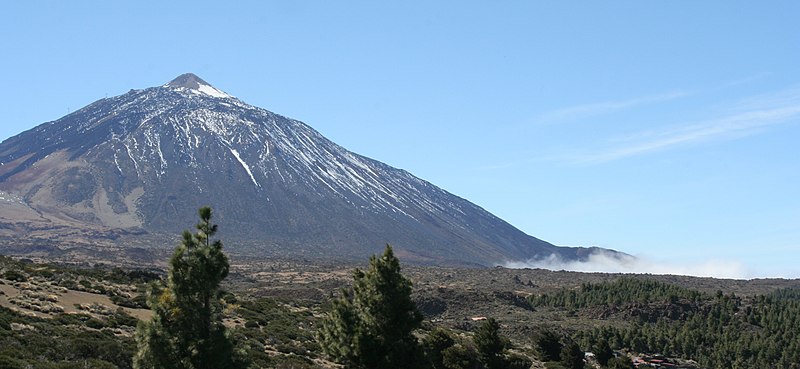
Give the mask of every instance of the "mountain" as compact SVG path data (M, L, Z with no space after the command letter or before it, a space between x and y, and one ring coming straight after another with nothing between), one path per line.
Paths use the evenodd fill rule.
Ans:
M401 170L351 152L329 140L304 123L250 105L218 89L193 74L183 74L163 86L134 90L119 96L101 99L60 119L40 125L0 143L0 235L23 244L58 246L105 244L123 248L166 240L163 247L172 247L176 236L195 221L198 207L212 205L229 249L259 255L281 250L289 255L347 258L362 258L391 243L405 260L421 262L490 265L501 262L557 255L570 260L586 256L592 249L558 247L528 235L472 203Z

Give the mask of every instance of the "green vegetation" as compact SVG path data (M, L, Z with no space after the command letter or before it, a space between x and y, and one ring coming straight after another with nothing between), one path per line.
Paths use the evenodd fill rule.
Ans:
M633 369L634 367L630 359L620 357L618 358L611 358L608 362L607 367L610 369Z
M78 313L51 313L48 318L36 317L0 306L0 368L132 368L131 359L135 350L135 345L130 333L134 331L138 320L119 309L100 314ZM79 290L93 289L112 298L130 298L126 292L119 289L113 284L118 282L135 283L141 282L121 270L108 270L100 268L84 269L52 264L40 264L15 260L8 257L0 256L0 277L29 286L34 293L46 296L50 292L45 292L38 284L62 287L68 284ZM151 272L134 272L140 276ZM85 281L81 285L75 281Z
M323 352L333 359L349 368L389 368L423 368L424 362L421 347L413 333L421 325L423 317L411 299L412 283L400 273L399 261L394 255L391 247L387 245L383 254L380 258L374 255L370 259L370 263L367 271L355 270L353 277L354 281L352 294L345 290L342 297L334 301L333 309L325 319L319 332L319 340Z
M568 369L584 369L584 352L577 343L571 342L563 347L560 355L561 361L564 367Z
M633 322L575 332L575 338L585 347L595 347L605 341L614 349L626 349L641 353L660 353L667 356L692 359L709 368L790 368L800 361L800 301L797 289L780 290L767 296L744 298L720 293L710 295L658 282L622 278L614 282L583 285L580 290L565 291L530 299L534 305L574 310L602 307L602 314L612 319L615 315Z
M465 344L456 344L445 350L442 351L444 367L448 369L471 369L480 368L480 364L477 358L477 353L473 347Z
M614 357L614 353L607 340L602 338L595 344L592 350L598 363L602 366L608 366L609 361Z
M229 266L227 258L222 252L222 241L210 242L218 227L211 223L212 209L204 207L199 210L200 221L197 225L197 233L184 232L182 244L176 249L170 261L170 267L166 284L152 283L148 304L154 313L152 320L140 323L136 333L138 349L133 361L135 369L204 369L222 369L245 368L247 364L245 357L236 350L233 342L226 332L222 319L222 305L219 293L219 285L228 274Z
M514 353L509 353L508 349L511 345L510 341L500 334L500 326L495 319L490 318L477 328L472 339L464 338L455 338L453 333L441 327L432 329L423 340L423 344L429 367L433 369L529 369L533 363L528 357Z
M51 368L56 369L79 368L87 367L92 368L132 368L131 361L135 346L131 338L114 334L120 330L132 330L135 325L136 319L120 312L106 320L99 320L83 314L57 314L51 319L31 317L0 306L0 368Z
M505 351L508 344L505 340L501 338L499 331L500 327L495 319L489 317L476 331L473 339L477 349L481 363L488 369L505 369L508 365L505 355Z
M499 331L500 327L499 323L493 318L489 318L476 330L473 339L477 352L480 364L486 369L506 369L529 368L532 363L528 358L518 355L509 354L507 350L511 345L508 339L502 336Z
M318 320L310 309L287 306L269 298L256 299L236 302L239 306L234 313L244 321L244 326L235 329L236 335L247 347L247 355L251 360L251 368L269 368L281 365L303 367L310 364L310 359L317 358L320 348L316 341L314 334ZM274 351L276 355L269 356L266 351Z
M246 285L225 284L236 293L224 292L219 287L229 269L220 244L209 239L216 229L203 213L197 234L188 234L171 259L169 274L162 283L158 273L96 266L87 269L19 261L0 256L0 275L10 296L20 291L44 296L66 285L81 291L105 294L118 304L136 306L144 300L145 283L156 280L150 295L155 318L136 329L137 319L116 308L42 313L40 317L0 307L0 368L133 368L135 355L138 367L195 368L191 355L202 356L198 350L216 345L223 350L212 352L228 362L213 367L243 367L241 358L247 358L250 368L288 368L319 369L335 367L324 359L332 358L349 368L530 369L533 359L547 368L633 368L627 353L661 359L660 354L676 363L676 358L698 361L697 368L796 368L800 358L800 289L793 287L752 296L702 292L652 280L656 277L619 278L609 282L590 282L557 291L558 283L543 289L509 276L513 289L477 291L450 295L456 289L421 279L415 299L419 301L435 296L446 311L457 302L464 312L423 322L411 297L411 283L400 271L400 264L389 247L382 255L371 257L369 268L353 272L353 285L336 298L326 293L343 285L325 283L302 287L301 292L317 287L321 293L313 299L297 297L286 291L273 294ZM469 319L471 307L484 302L479 314L496 316L478 324ZM502 283L503 270L493 270L491 284ZM153 364L156 355L172 358L174 362ZM201 341L198 327L208 327L209 339ZM583 351L592 351L595 359L584 365ZM185 359L178 359L181 350L193 352ZM529 296L524 291L544 291L549 293ZM290 284L274 283L281 289ZM529 323L517 323L521 316ZM449 271L442 279L451 279Z
M440 327L434 329L424 338L422 342L425 354L432 369L444 369L448 367L445 363L444 351L450 348L456 344L456 342L451 334L445 329Z
M613 306L632 303L640 303L675 302L679 300L690 301L698 301L703 295L699 292L660 282L627 278L620 278L614 282L593 284L589 283L584 283L579 290L566 290L550 295L545 294L531 298L533 306L566 307L572 309L577 309L595 306Z
M510 342L500 334L500 324L494 319L488 319L475 330L473 339L457 339L445 328L435 328L426 335L420 344L413 332L421 327L422 317L411 298L411 282L400 273L399 261L388 244L381 258L372 256L367 271L355 270L353 291L343 290L341 297L333 300L333 305L322 323L318 336L322 351L328 356L346 367L363 369L382 368L483 369L528 369L532 363L528 358L520 355L511 355L507 352Z
M543 361L548 362L560 360L560 357L563 346L561 342L561 336L550 330L544 330L535 340L535 345L539 358Z
M0 256L0 270L5 270L0 273L0 277L11 281L24 282L35 280L47 281L53 285L73 290L103 294L108 296L116 305L132 308L146 308L146 283L160 279L159 273L147 270L133 270L127 271L120 268L105 268L99 265L92 268L79 268L75 266L52 264L37 264L30 262L18 261L5 256ZM136 285L136 293L132 295L128 292L118 289L119 285Z

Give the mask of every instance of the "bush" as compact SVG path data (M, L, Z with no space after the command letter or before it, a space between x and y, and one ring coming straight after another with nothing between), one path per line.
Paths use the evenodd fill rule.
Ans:
M428 360L433 369L441 369L446 368L443 362L443 351L455 344L453 337L443 328L436 328L428 333L426 337L423 340L423 347Z
M510 354L507 359L508 365L507 369L528 369L532 366L533 362L528 358L524 356L517 354Z
M61 326L72 325L83 325L87 321L92 318L90 315L82 313L75 314L73 313L61 313L54 316L52 320Z
M4 273L4 278L13 281L21 282L25 282L28 280L27 276L20 272L21 271L13 270L9 270Z
M140 294L133 298L129 298L124 296L116 295L111 295L110 298L113 303L119 306L137 309L147 309L146 299L146 295Z
M49 269L37 269L39 270L34 270L31 274L33 275L40 276L47 279L52 279L55 275L53 271Z
M106 325L103 321L102 321L93 317L85 322L86 326L96 329L101 329L107 326Z
M113 315L108 318L108 325L115 328L123 326L136 327L139 321L138 319L130 315L123 310L119 308Z
M4 354L0 354L0 368L7 369L26 369L27 364L24 362L15 358L9 357Z
M442 351L443 362L445 367L451 369L470 369L475 368L478 364L477 358L478 354L474 349L468 348L460 344L456 344Z
M613 358L608 361L608 368L611 369L632 369L633 367L631 360L623 357L616 357L618 358Z

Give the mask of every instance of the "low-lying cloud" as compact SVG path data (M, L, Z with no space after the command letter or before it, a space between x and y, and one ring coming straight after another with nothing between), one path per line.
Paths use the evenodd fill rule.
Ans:
M736 279L744 279L749 278L751 274L743 264L735 261L717 260L677 262L666 262L647 258L601 251L597 251L589 256L585 261L576 261L566 260L554 254L542 259L533 259L526 261L513 261L505 263L504 267L517 269L526 268L538 268L552 270L561 270L583 272L622 273L639 274L665 274Z

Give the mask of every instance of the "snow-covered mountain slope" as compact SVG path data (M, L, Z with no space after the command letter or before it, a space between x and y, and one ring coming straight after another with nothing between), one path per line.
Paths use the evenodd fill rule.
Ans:
M0 202L0 232L11 234L28 220L56 224L61 228L87 227L107 231L136 229L150 234L175 234L194 221L197 207L212 205L230 248L245 243L256 250L274 247L348 257L363 257L390 243L411 261L492 264L498 262L548 256L554 253L567 258L579 257L586 249L561 248L527 235L479 207L404 171L348 151L323 137L308 125L244 103L191 74L185 74L162 86L131 91L123 95L99 100L58 120L43 124L0 143L0 190L16 202Z

